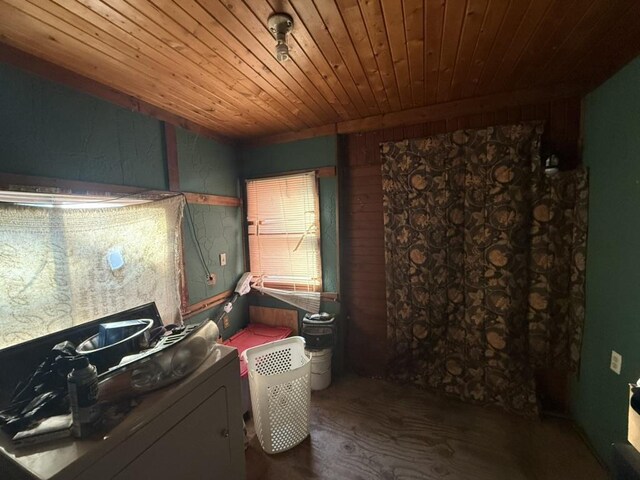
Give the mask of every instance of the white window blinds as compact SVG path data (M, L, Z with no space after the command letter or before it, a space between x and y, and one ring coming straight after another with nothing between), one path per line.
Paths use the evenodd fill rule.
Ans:
M251 180L246 181L247 192L248 234L251 272L262 277L265 286L296 290L320 291L322 287L318 195L315 172Z

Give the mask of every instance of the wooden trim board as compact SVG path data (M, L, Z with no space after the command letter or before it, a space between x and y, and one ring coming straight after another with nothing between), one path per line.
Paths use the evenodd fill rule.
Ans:
M278 308L255 306L249 306L249 323L257 323L272 326L284 326L292 329L292 334L297 336L299 331L298 326L298 312L295 310Z
M107 184L36 176L0 173L0 189L9 190L14 190L21 187L31 187L47 189L59 189L61 193L86 194L119 194L132 195L138 193L158 194L177 193L160 190L154 190L125 185ZM184 194L187 202L191 204L201 204L215 206L224 206L241 207L241 198L189 192L178 192Z
M219 305L223 303L233 294L233 290L230 289L214 296L208 298L189 306L186 310L182 312L183 319L188 319L212 307Z
M337 175L336 171L336 167L321 167L316 170L316 176L319 178L331 177L335 177Z
M176 134L175 126L174 126L165 122L163 123L164 131L164 139L166 155L167 172L168 176L169 190L176 192L180 191L179 170L179 162L178 158Z
M220 206L240 207L242 203L240 198L234 197L197 193L183 192L188 203L193 204Z
M459 117L497 111L498 109L520 106L584 95L591 89L591 85L582 83L576 84L563 84L489 95L446 102L352 120L340 122L322 127L316 127L298 131L250 139L245 143L249 146L260 146L288 142L325 135L359 133L396 127L413 125Z

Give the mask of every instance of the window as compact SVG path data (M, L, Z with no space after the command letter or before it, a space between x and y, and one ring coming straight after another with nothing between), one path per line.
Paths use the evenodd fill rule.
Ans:
M176 279L179 274L180 230L183 200L179 197L169 197L156 201L128 196L116 197L51 193L0 192L0 349L55 332L146 303L154 300L166 324L179 320L180 296Z
M315 172L307 173L251 180L246 181L248 234L250 265L251 272L262 277L264 286L293 290L322 291L318 190Z
M0 202L18 205L48 208L81 209L106 208L112 208L147 203L151 200L140 198L136 198L131 195L126 195L118 197L103 195L86 195L57 193L28 192L20 191L0 191Z

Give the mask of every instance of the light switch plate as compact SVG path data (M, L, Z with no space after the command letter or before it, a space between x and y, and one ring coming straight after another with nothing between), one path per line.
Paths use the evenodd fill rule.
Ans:
M222 253L219 255L220 259L220 264L221 266L225 266L227 262L226 253Z
M614 350L612 350L611 355L610 365L610 369L617 374L620 375L621 371L622 363L622 357L619 353Z

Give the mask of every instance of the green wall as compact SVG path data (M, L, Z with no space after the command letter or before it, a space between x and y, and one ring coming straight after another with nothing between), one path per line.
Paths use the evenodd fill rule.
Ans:
M162 146L162 125L157 120L119 108L101 100L44 80L0 63L0 171L5 173L26 174L114 184L121 184L160 189L166 188L167 182L164 150Z
M244 271L243 239L242 230L242 209L234 207L199 205L191 205L185 212L184 238L185 248L184 258L190 302L195 303L233 288ZM183 191L231 196L240 196L239 181L240 172L234 146L222 144L182 129L178 128L176 132L179 166L180 189ZM222 337L227 338L246 324L248 306L245 298L240 298L229 316L231 325L225 330L220 324ZM207 273L198 256L193 231L199 241L208 270L215 274L217 279L216 284L212 286L207 283ZM207 311L193 317L189 322L196 322L208 317L212 311ZM227 266L220 266L219 253L227 253ZM187 223L190 212L193 220L193 230Z
M93 182L136 186L154 189L168 189L162 122L47 81L0 63L0 172L51 177ZM216 286L207 285L204 270L198 259L190 229L185 229L185 262L190 299L193 303L231 288L244 270L241 212L238 208L191 205L194 228L199 239L208 265L218 278ZM178 155L181 190L235 196L239 194L238 180L239 172L234 148L177 128ZM242 301L231 315L231 328L222 335L227 336L243 325L246 318L246 307ZM227 252L227 267L220 267L218 256L222 252ZM209 312L204 312L191 321L206 317Z
M625 441L627 425L628 383L636 381L640 376L640 248L640 58L638 58L589 95L585 101L584 161L590 172L589 228L587 265L586 320L580 375L573 387L573 415L603 460L610 462L611 442ZM611 350L619 352L623 358L621 376L609 370Z

